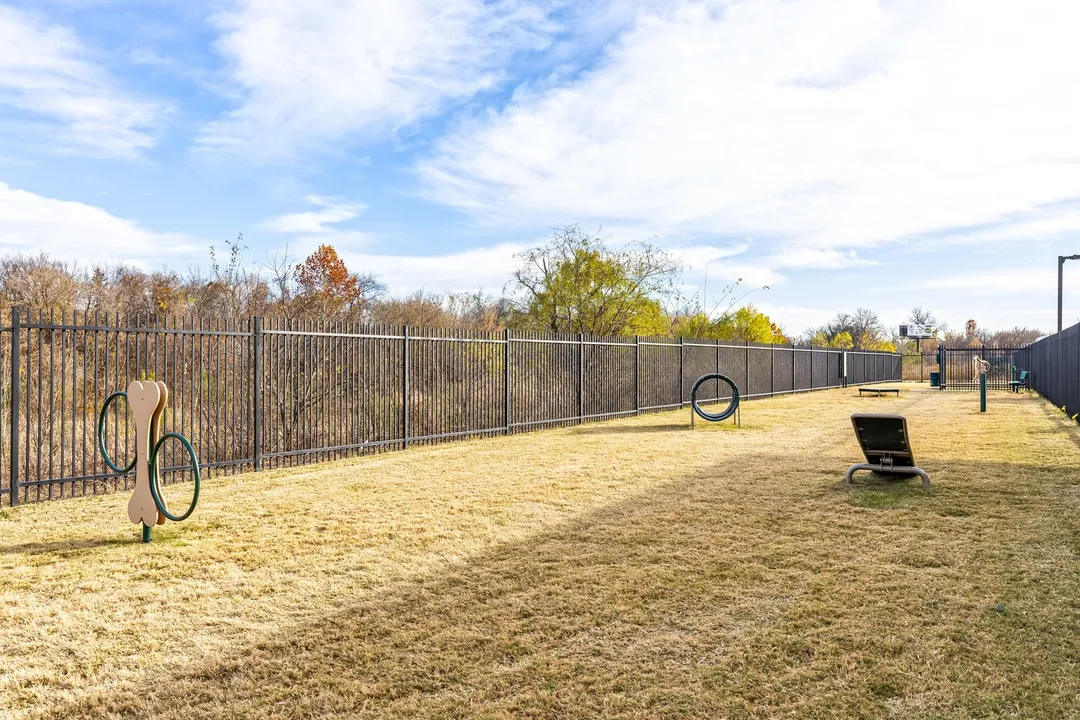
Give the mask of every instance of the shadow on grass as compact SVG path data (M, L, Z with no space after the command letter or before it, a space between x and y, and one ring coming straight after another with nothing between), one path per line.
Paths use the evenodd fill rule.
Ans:
M636 434L652 434L666 432L713 431L743 431L761 428L755 425L749 425L745 423L740 427L730 420L715 422L706 421L699 418L696 422L696 427L691 427L689 419L684 423L672 423L660 425L639 425L588 426L571 430L574 435L613 435Z
M864 478L862 482L858 479L854 480L852 486L847 488L849 502L859 507L884 510L899 508L929 499L929 493L922 488L921 479L917 477L903 478L874 474L870 479Z
M31 555L54 553L62 555L105 547L122 546L140 542L136 536L126 537L72 539L52 542L45 541L6 546L0 546L0 555L26 554Z
M917 530L877 522L871 515L846 513L835 495L813 495L830 482L829 475L781 485L772 471L743 471L734 483L722 479L731 467L725 464L713 478L690 477L548 528L523 540L501 544L459 563L448 562L436 573L402 580L340 606L326 600L323 614L183 668L150 667L137 686L113 686L53 709L50 717L271 718L306 717L607 717L880 716L910 695L915 708L930 700L985 715L993 702L1008 704L1023 715L1027 703L1047 700L1018 683L996 687L988 698L983 682L957 683L925 666L926 647L951 659L949 677L981 677L980 668L1010 666L1009 678L1040 678L1063 687L1064 703L1080 689L1080 683L1051 668L1035 639L1029 653L1010 658L962 607L970 583L992 588L1004 569L989 555L984 563L963 567L962 578L942 587L937 548L955 539L955 521L927 512ZM1079 641L1065 639L1068 612L1047 638L1063 667L1080 659ZM1005 483L1012 469L979 465L979 475ZM997 548L1013 540L987 533L970 535L969 544L987 536ZM860 491L901 496L913 489L896 486ZM1007 501L988 493L979 499L1007 507ZM898 564L879 554L904 552ZM854 563L851 547L862 548Z
M588 426L581 426L572 430L572 434L579 435L597 435L648 434L689 430L689 420L685 423L678 423L639 425L610 425L600 424Z

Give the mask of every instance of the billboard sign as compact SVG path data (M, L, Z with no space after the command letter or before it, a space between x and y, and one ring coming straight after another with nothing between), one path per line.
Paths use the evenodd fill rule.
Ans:
M913 339L926 339L934 337L935 329L932 325L899 325L900 336Z

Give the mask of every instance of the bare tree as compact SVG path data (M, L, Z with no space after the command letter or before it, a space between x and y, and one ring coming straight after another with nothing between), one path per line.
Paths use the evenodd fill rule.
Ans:
M916 306L910 311L908 320L910 324L918 326L937 326L937 320L934 315L929 309L925 309L920 306Z
M1016 326L1011 329L982 333L981 339L985 345L992 347L1006 347L1017 348L1026 346L1034 342L1044 335L1043 331L1033 328Z
M480 289L474 292L462 293L448 293L446 300L447 311L454 319L456 325L489 332L505 327L510 308L510 301L505 297L497 297L485 293Z
M444 308L442 296L428 293L420 289L403 298L389 298L376 303L372 311L374 321L393 325L443 328L454 325L453 317Z
M77 297L79 284L75 277L76 269L60 261L54 260L44 253L36 255L9 254L0 259L0 295L7 306L20 305L44 310L55 309L65 309L73 307Z
M283 250L277 250L271 255L267 256L266 261L262 263L263 267L269 274L268 284L271 290L273 306L278 315L287 319L291 319L294 313L292 301L295 294L293 276L295 264L289 253L289 248L287 243Z

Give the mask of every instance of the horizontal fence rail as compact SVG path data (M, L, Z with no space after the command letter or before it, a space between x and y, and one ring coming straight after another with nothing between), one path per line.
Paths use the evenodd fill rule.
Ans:
M1015 358L1016 367L1029 373L1028 386L1057 407L1063 408L1069 417L1075 417L1080 411L1080 323L1041 339L1017 352Z
M179 431L191 440L206 477L240 470L285 467L462 438L500 435L687 406L693 382L704 373L719 372L733 378L745 399L902 379L902 359L896 354L723 341L514 332L475 332L254 318L239 322L187 318L164 321L94 313L30 313L15 307L8 327L0 328L0 424L0 505L106 492L133 486L133 475L109 472L96 444L98 416L106 397L136 379L166 381L171 394L162 418L162 432ZM107 449L117 464L126 465L134 451L134 425L122 400L111 407L104 426ZM164 449L163 483L191 479L182 447L173 443ZM699 389L699 401L715 402L727 399L727 386L711 381Z

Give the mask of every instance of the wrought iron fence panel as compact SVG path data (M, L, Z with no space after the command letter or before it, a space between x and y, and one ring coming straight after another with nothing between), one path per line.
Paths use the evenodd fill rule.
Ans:
M134 379L166 381L171 395L163 416L163 431L177 431L190 438L206 477L248 469L285 467L462 438L511 433L688 406L693 383L703 374L719 372L733 379L745 399L900 379L904 365L900 355L723 341L499 331L493 333L257 318L237 322L194 318L119 317L108 313L47 313L14 308L10 325L0 331L0 504L14 504L130 488L133 476L108 471L98 449L98 416L107 397ZM103 426L106 448L118 464L126 465L134 449L134 428L122 399L110 407ZM167 484L191 478L181 446L164 446L163 479ZM699 388L698 399L707 403L728 398L727 385L712 381Z

